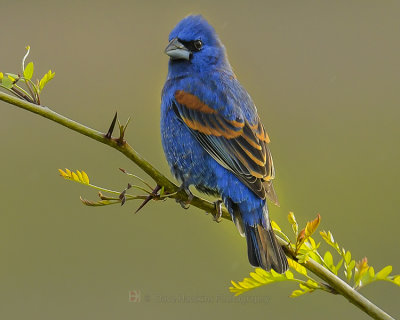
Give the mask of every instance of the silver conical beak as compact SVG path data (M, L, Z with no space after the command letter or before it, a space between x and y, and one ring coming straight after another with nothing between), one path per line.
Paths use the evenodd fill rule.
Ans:
M180 42L179 42L178 38L173 38L175 39L171 40L167 47L166 46L165 53L169 56L170 56L172 60L179 60L183 59L185 60L189 60L191 52Z

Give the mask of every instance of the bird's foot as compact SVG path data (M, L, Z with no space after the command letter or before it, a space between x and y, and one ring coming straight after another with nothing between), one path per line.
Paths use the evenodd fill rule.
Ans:
M183 183L179 188L179 192L183 190L187 194L188 198L186 201L184 201L177 199L176 200L181 206L184 210L189 209L191 201L193 200L194 196L188 187Z
M211 215L213 216L213 219L214 221L218 223L220 223L222 220L222 206L223 202L222 200L218 200L214 202L215 207L216 211L216 213Z

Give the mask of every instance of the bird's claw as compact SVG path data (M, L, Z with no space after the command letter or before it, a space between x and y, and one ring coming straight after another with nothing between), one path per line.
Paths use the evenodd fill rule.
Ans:
M211 215L213 216L213 219L214 221L218 223L220 223L222 220L222 205L223 201L222 200L218 200L214 202L216 213Z
M177 199L176 200L181 206L182 208L186 210L189 209L191 201L193 200L194 196L188 188L183 184L182 184L179 189L179 191L184 190L188 197L189 198L185 201L184 201Z

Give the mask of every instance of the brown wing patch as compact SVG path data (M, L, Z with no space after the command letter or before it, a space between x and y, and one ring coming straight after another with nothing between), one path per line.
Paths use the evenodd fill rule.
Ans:
M190 109L201 112L209 114L215 114L218 112L207 105L205 104L199 99L196 96L186 92L182 90L179 90L175 92L175 98L178 103L185 106Z
M258 139L267 143L270 143L270 139L264 128L263 124L258 120L257 123L251 126L250 126L256 135Z
M240 131L236 131L227 129L228 130L222 130L209 125L204 125L199 122L199 121L188 119L184 117L182 117L182 119L188 127L194 130L196 130L207 135L213 135L218 137L222 136L228 139L232 139L237 137L241 135Z

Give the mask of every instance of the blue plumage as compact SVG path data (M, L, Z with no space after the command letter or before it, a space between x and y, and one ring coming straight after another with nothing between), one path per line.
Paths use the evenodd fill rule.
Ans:
M249 95L237 80L228 61L225 49L211 25L202 16L187 16L171 32L166 52L170 57L167 79L162 93L161 116L161 127L162 141L167 160L175 177L183 183L183 187L195 186L199 191L215 195L221 196L241 234L247 237L249 259L251 264L268 270L272 268L281 273L287 270L287 260L277 241L270 225L266 200L268 198L276 203L277 199L272 184L272 180L275 174L271 155L268 146L269 138L258 116L256 108Z

